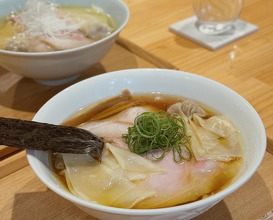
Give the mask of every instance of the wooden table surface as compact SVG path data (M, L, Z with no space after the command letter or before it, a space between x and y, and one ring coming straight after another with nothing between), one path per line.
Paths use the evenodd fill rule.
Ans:
M130 11L130 19L128 25L121 33L118 42L104 59L82 75L77 81L102 73L120 69L154 67L178 69L184 71L198 74L215 80L231 88L240 94L252 104L262 118L268 137L273 138L273 12L273 0L244 0L245 4L240 18L259 27L259 31L215 51L211 51L199 45L169 31L169 25L193 15L190 0L136 0L124 0ZM0 219L66 219L94 219L83 212L51 191L38 180L27 163L24 151L17 151L0 145ZM247 183L207 212L194 219L198 220L205 219L236 219L240 220L257 219L271 213L273 209L273 147L272 142L259 169ZM53 87L40 85L32 80L8 72L0 66L0 116L31 120L40 107L50 98L69 85L65 85Z

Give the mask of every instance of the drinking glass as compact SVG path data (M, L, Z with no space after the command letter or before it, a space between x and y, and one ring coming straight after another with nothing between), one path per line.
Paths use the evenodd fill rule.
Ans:
M243 7L243 0L192 0L192 4L194 12L198 19L197 24L198 28L202 33L209 34L217 34L225 32L232 28L232 24L239 16Z

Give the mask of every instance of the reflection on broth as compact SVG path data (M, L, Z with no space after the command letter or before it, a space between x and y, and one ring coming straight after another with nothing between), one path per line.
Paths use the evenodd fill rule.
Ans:
M65 122L66 125L71 125L86 129L104 139L105 145L101 163L91 158L87 155L63 154L54 154L51 158L54 169L60 180L71 193L83 199L104 205L116 207L141 209L169 207L196 201L216 193L228 186L240 169L244 152L239 131L229 118L191 100L179 97L161 94L139 94L131 96L127 90L121 95L85 108L77 113ZM165 144L161 146L163 140ZM178 137L177 141L173 141Z
M70 49L80 47L92 43L109 35L116 29L115 23L109 14L106 13L101 9L95 6L85 7L77 5L59 5L52 3L45 2L41 0L28 0L22 9L16 12L11 12L11 14L0 19L0 49L22 52L46 52Z

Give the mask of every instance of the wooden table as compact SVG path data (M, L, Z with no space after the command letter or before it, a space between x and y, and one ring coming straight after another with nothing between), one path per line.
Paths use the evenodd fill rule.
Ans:
M152 67L171 68L194 73L213 79L228 86L239 93L251 103L260 115L264 123L268 137L273 138L273 23L273 0L245 0L245 5L240 18L259 26L259 31L230 44L216 51L211 51L169 31L169 25L193 15L190 1L182 0L158 0L154 1L148 0L124 0L130 10L131 15L128 25L121 33L118 42L104 59L82 75L77 81L102 73L120 69ZM24 151L17 151L0 145L0 219L89 219L94 219L54 193L39 181L28 165ZM259 169L249 181L237 191L233 193L207 212L196 218L194 220L213 219L241 220L258 219L266 214L270 215L273 209L273 147L272 143L268 147L265 157ZM68 85L52 87L40 85L32 80L10 73L0 67L0 116L31 120L39 108L49 99Z

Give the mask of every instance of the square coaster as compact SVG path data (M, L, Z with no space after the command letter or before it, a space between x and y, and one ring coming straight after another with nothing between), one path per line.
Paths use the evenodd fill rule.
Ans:
M199 31L196 25L197 19L196 15L188 18L175 23L169 26L170 30L170 31L175 32L174 33L184 37L197 43L211 50L216 50L228 44L246 36L258 30L257 26L239 19L236 20L233 24L233 28L232 28L226 32L219 34L215 35L211 35L205 34Z

